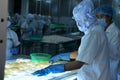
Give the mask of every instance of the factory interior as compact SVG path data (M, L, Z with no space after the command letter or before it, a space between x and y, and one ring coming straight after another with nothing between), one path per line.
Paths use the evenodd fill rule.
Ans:
M35 76L31 75L31 73L37 70L42 69L53 64L49 63L50 58L62 53L73 52L78 50L81 43L81 40L85 33L79 30L76 24L75 18L74 20L73 17L73 11L74 7L84 0L5 0L1 0L0 3L0 9L1 11L0 16L1 20L0 25L1 29L0 30L0 66L1 64L0 71L0 80L52 80L77 80L76 78L77 70L68 71L61 73L45 75L46 76ZM96 8L102 5L111 5L114 11L114 15L113 20L119 30L120 28L120 0L90 0L94 3L94 7ZM61 60L60 62L54 63L56 64L70 62L68 61ZM120 80L120 71L119 73L119 79L115 80ZM72 62L76 59L71 59ZM85 79L80 79L83 80L87 80Z

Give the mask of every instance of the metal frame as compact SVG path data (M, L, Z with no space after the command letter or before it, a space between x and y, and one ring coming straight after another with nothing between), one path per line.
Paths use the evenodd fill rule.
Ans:
M6 24L8 12L7 9L8 11L7 7L8 9L8 0L0 0L0 12L1 10L0 15L0 80L4 80L4 71L5 61L6 47Z

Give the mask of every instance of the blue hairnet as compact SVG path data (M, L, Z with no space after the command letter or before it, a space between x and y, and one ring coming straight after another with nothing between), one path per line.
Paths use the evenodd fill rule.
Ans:
M78 4L78 5L74 7L73 12L73 17L75 20L79 29L79 30L84 32L88 30L91 26L90 25L94 23L96 20L95 14L93 14L94 10L94 6L92 1L90 0L84 0L82 1Z
M34 15L30 13L26 15L26 19L33 19L34 17Z
M98 14L96 13L101 13L108 16L113 17L113 8L109 5L103 5L99 6L97 9L96 7L95 13Z

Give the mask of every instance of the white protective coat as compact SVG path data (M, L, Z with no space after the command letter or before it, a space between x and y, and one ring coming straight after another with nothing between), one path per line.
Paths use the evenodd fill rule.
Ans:
M10 59L12 56L12 52L11 54L10 49L13 47L15 47L21 44L20 43L18 40L18 37L16 33L12 30L9 28L7 30L7 36L6 49L6 59Z
M109 67L109 51L107 38L104 31L102 27L97 25L91 25L94 26L90 28L87 32L82 38L81 40L81 44L79 48L78 55L79 56L75 59L78 61L81 61L85 63L79 70L78 72L77 79L78 80L110 80Z
M117 76L118 70L120 66L119 63L120 65L120 31L113 22L107 29L106 32L109 44L110 44L110 69L111 73L110 71L111 75L111 80L117 80Z

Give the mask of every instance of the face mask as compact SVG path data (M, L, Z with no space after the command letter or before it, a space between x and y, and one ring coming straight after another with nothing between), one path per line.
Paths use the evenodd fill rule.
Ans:
M84 24L83 26L80 22L76 22L77 24L78 29L83 32L85 32L85 29Z
M76 21L77 26L79 30L85 33L87 30L91 27L89 22L87 21L82 23L81 21Z
M98 23L103 27L105 27L107 24L105 19L97 19Z

